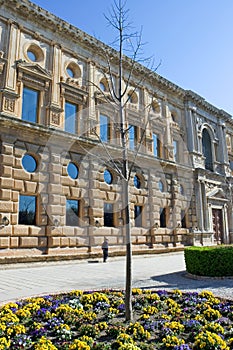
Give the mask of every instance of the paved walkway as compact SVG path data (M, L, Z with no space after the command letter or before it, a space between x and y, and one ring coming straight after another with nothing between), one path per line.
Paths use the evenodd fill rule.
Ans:
M116 258L110 258L106 264L102 263L102 259L79 261L71 261L6 265L0 265L0 303L31 296L68 291L75 289L89 290L107 288L112 288L123 289L125 285L125 257L118 257ZM196 280L188 277L185 270L185 265L183 252L173 253L138 256L133 256L133 288L137 287L155 289L176 289L192 291L211 290L217 296L233 299L233 279L228 278L220 279L200 279Z

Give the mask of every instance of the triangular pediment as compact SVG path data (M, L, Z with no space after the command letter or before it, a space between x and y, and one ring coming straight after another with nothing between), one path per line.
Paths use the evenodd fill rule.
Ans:
M224 193L222 189L218 187L214 188L206 192L206 196L209 198L215 197L216 198L225 198L225 197Z
M17 65L17 68L27 74L31 74L36 75L45 80L49 80L52 78L51 73L47 70L43 68L38 64L28 63L24 61L19 61Z

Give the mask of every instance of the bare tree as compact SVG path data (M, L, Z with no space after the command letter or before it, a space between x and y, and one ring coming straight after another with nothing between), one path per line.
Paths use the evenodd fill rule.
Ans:
M123 180L122 206L123 210L124 226L126 241L126 267L125 306L126 312L125 316L127 321L132 320L132 255L131 232L129 194L129 181L133 165L140 147L146 130L146 124L140 141L135 152L135 157L134 161L129 164L128 153L128 136L131 126L128 126L126 118L126 106L132 97L138 87L142 84L145 77L138 79L137 84L133 84L134 87L129 90L131 86L133 76L137 68L139 62L148 65L152 58L141 59L143 45L141 36L141 32L134 32L131 24L128 18L129 11L126 7L126 0L115 0L108 15L105 15L108 25L115 30L117 34L115 40L110 44L115 50L112 56L112 49L105 51L103 57L107 63L107 69L102 71L108 86L109 93L106 102L110 103L118 115L119 124L117 124L120 135L121 147L121 165L110 156L107 146L103 142L102 144L111 162L111 165ZM102 93L100 86L95 85L100 94ZM153 69L148 70L148 78ZM106 99L104 92L102 97Z

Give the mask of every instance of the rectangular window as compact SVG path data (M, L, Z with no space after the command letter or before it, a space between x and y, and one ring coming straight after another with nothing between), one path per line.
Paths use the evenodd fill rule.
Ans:
M166 215L166 208L160 208L160 227L165 228L167 226L166 223L167 220Z
M160 144L160 141L158 137L158 135L153 133L153 153L155 157L161 157L161 153L160 146L161 148Z
M129 125L129 130L128 128L129 137L128 135L129 141L129 149L131 150L135 150L135 149L137 145L137 127L132 125Z
M23 89L22 112L22 119L27 121L36 123L37 122L38 110L38 106L39 92L35 90L25 87Z
M66 225L69 226L78 226L79 224L79 201L77 200L67 199L66 202Z
M34 196L20 195L19 198L19 212L18 223L24 225L35 225L36 223L36 197Z
M69 102L65 102L65 131L66 131L70 133L76 133L76 121L77 107L76 105Z
M102 142L108 142L110 139L110 128L109 117L108 117L104 115L100 115L100 138Z
M135 223L135 227L142 227L142 206L135 205L134 208L134 215Z
M178 141L173 140L175 141L173 141L173 145L174 159L177 163L179 159L178 152Z
M181 210L181 227L183 228L187 228L186 215L185 210Z
M111 203L104 203L104 226L110 227L114 227L115 226L114 223L114 205Z

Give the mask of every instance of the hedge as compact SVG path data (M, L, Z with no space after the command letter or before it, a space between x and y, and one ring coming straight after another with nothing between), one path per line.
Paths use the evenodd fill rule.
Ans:
M216 277L233 276L233 245L228 246L224 246L198 247L185 247L184 253L186 268L187 272L194 275L203 276Z

